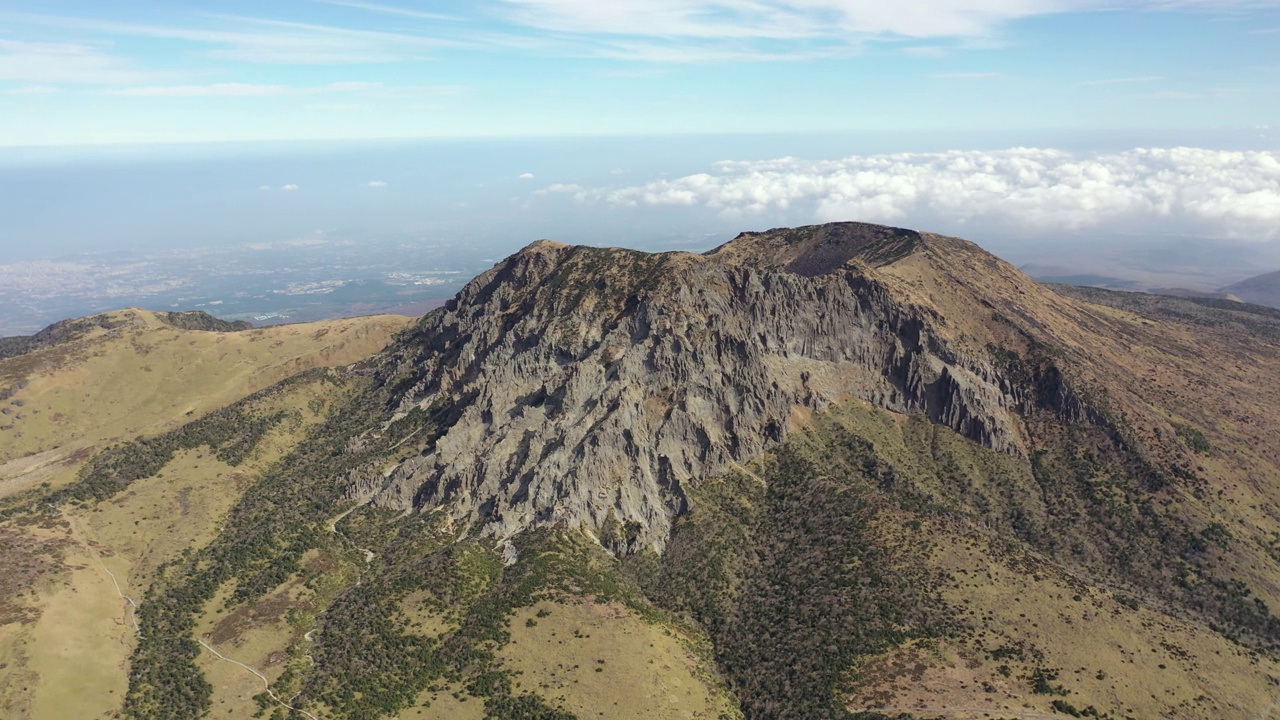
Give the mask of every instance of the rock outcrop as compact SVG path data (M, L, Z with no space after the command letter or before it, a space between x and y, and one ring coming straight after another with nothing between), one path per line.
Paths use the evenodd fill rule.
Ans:
M956 347L935 329L939 320L931 309L902 301L877 276L876 268L899 261L931 239L911 231L844 223L743 236L705 255L644 253L536 242L477 278L442 309L428 316L382 360L378 376L394 388L397 418L417 409L449 407L448 428L432 443L385 473L353 474L351 492L382 506L407 510L444 508L460 522L477 523L490 536L506 537L532 527L579 526L605 535L616 550L663 549L674 518L686 508L685 485L756 456L785 438L800 410L819 410L839 399L857 398L900 413L921 413L992 449L1023 456L1027 454L1018 410L1025 399L984 354Z

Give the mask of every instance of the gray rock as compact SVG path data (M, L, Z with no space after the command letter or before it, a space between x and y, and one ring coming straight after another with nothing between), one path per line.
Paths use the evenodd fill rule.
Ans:
M937 332L931 310L901 304L866 268L898 260L920 240L914 233L851 224L816 239L751 235L706 255L662 254L535 243L474 280L446 307L428 316L400 346L383 359L380 379L397 387L400 415L417 408L450 406L450 426L428 454L415 454L388 472L352 473L350 495L401 510L445 508L458 522L477 524L485 535L504 539L533 527L580 527L597 534L608 525L625 529L614 549L663 551L674 518L687 508L686 485L754 457L785 439L797 410L819 411L837 400L857 398L900 413L921 413L998 452L1026 455L1017 394L986 357L971 357L951 347Z

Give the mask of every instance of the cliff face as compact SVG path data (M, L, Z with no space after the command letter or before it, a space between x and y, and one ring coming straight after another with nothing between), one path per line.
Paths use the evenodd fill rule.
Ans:
M487 534L504 538L531 527L581 526L594 531L614 550L663 549L674 518L687 507L686 484L747 460L782 441L796 416L854 397L897 412L923 414L990 448L1020 457L1028 452L1017 410L1025 399L984 354L956 347L935 329L939 319L931 309L902 302L878 278L876 267L896 262L931 240L917 233L850 223L744 236L706 255L662 254L535 243L476 279L443 309L429 316L383 361L381 381L393 385L397 417L425 408L448 416L447 431L385 473L352 475L351 495L371 498L375 505L406 510L444 507L460 522L478 522Z

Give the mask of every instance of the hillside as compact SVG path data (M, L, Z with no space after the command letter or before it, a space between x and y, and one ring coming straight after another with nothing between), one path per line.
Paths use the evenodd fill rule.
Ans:
M91 452L111 442L167 430L310 368L351 364L381 349L409 320L394 315L257 329L238 323L226 323L200 313L158 313L133 309L57 324L30 338L6 338L0 361L0 498L40 483L64 481Z
M1233 295L1244 301L1272 307L1280 307L1280 270L1247 279L1221 289L1221 292Z
M4 511L19 572L8 579L10 644L0 634L0 704L16 718L118 713L127 718L246 716L333 718L820 718L943 717L1256 718L1273 709L1280 675L1280 514L1280 417L1271 406L1280 384L1280 317L1248 306L1043 286L967 241L909 230L841 223L746 234L702 256L535 243L493 267L370 359L341 370L307 372L180 426L155 427L93 456L72 484ZM60 675L50 647L64 658L99 658L96 691L58 698L48 690ZM122 570L137 615L94 564ZM70 639L65 628L96 628Z
M130 459L156 452L145 442L128 442L99 455L98 450L114 443L180 428L213 428L212 435L253 439L253 458L242 444L212 456L177 447L124 495L85 511L69 509L36 523L0 524L0 545L10 572L0 589L0 705L5 717L93 717L114 707L127 686L129 643L120 630L131 622L120 610L121 593L140 596L161 564L208 542L256 468L265 467L288 451L324 411L327 384L316 368L354 363L384 347L409 319L387 316L254 330L242 323L226 323L201 313L158 313L132 309L54 325L30 338L5 338L0 369L4 425L0 429L0 514L37 503L58 503L68 482L80 488L105 456Z

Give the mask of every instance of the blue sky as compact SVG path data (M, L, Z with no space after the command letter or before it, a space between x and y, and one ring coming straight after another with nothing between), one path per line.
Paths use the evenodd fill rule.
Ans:
M1055 129L1094 132L1110 129L1258 128L1280 124L1280 0L642 0L475 0L471 2L328 0L188 0L46 0L41 3L0 1L0 147L299 139L508 137L686 133L772 133Z
M426 249L444 241L473 249L478 258L499 257L537 238L660 249L704 249L745 230L839 220L880 222L965 236L1012 260L1109 274L1124 256L1153 283L1213 285L1280 267L1280 0L380 0L0 0L0 277L26 277L43 257L76 264L75 254L262 244L407 238Z

